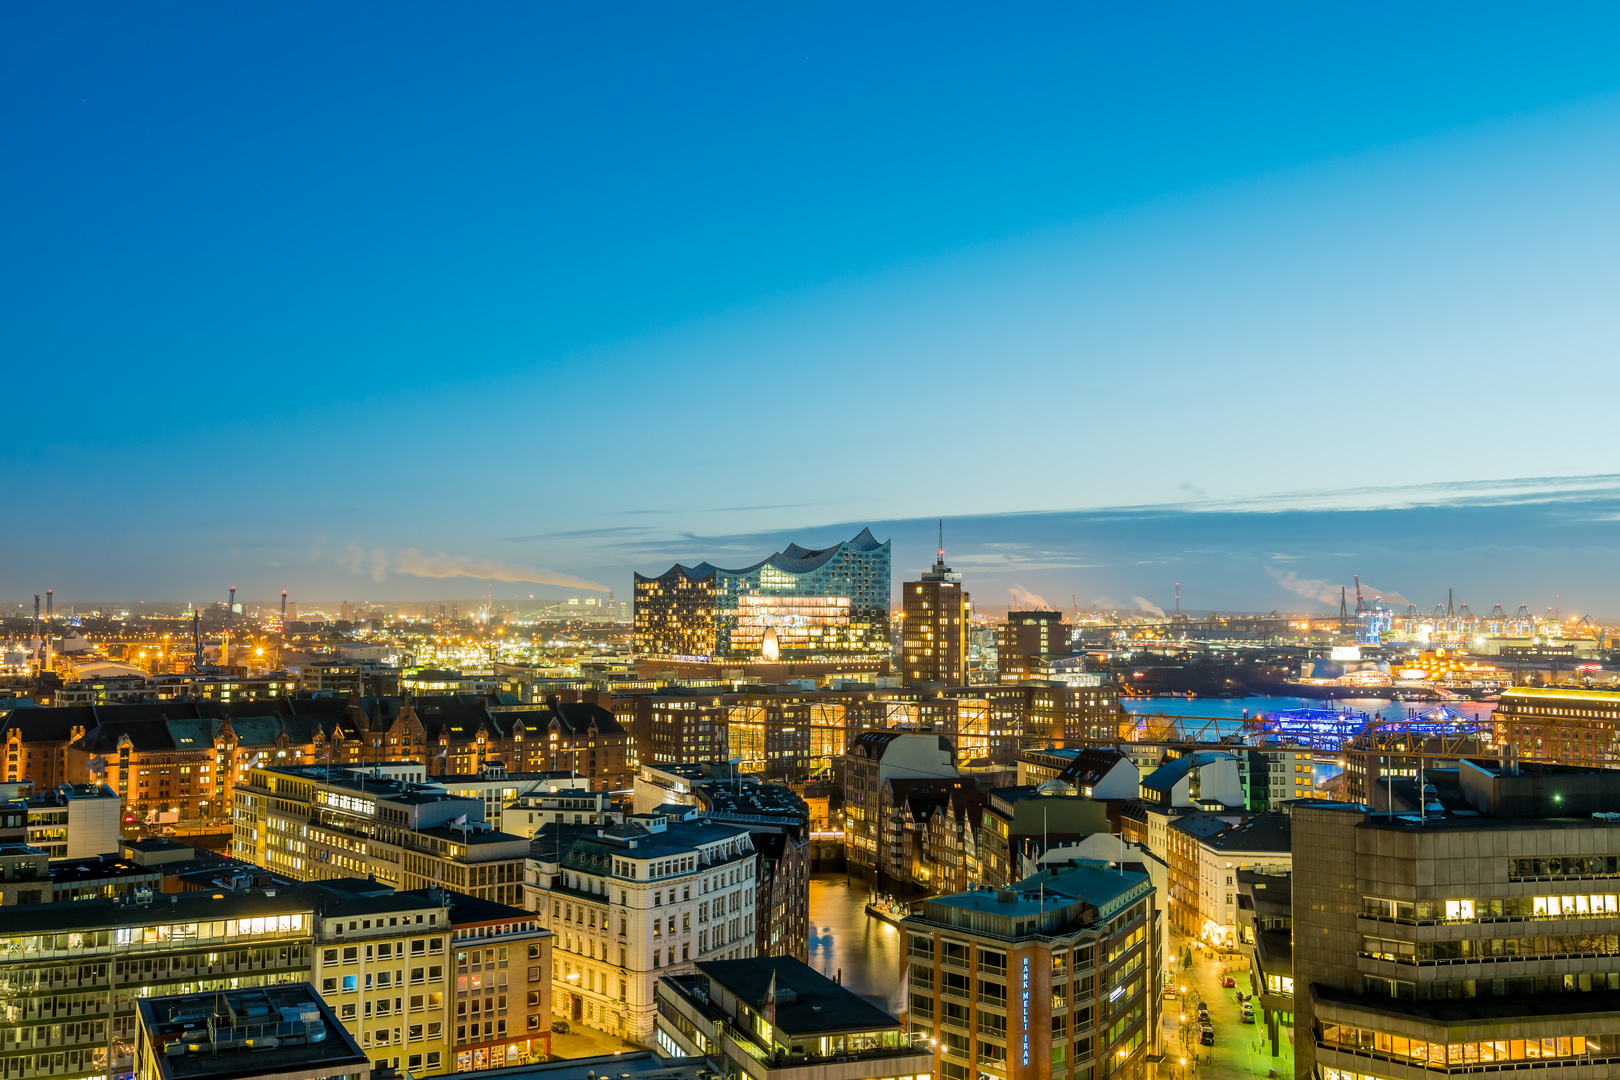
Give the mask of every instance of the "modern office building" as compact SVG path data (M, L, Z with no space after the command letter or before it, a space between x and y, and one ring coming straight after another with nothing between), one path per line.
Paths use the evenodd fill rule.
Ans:
M935 1052L933 1076L946 1080L1039 1080L1145 1076L1148 1058L1157 1052L1163 937L1152 884L1142 868L1083 864L1052 868L1003 890L984 888L929 898L900 923L907 947L900 972L908 1030L915 1039L928 1039Z
M35 1077L84 1078L107 1076L110 1045L115 1072L132 1069L137 1003L147 997L256 987L307 980L311 966L311 907L307 900L285 891L255 890L251 892L192 892L166 895L135 903L117 899L44 904L28 909L27 917L0 934L0 985L7 989L8 1016L0 1058L6 1076L23 1080Z
M1374 813L1362 805L1308 801L1293 807L1293 962L1296 1026L1295 1076L1332 1080L1548 1069L1591 1077L1610 1075L1620 1059L1620 913L1614 900L1620 881L1620 822L1612 819L1614 772L1462 761L1454 773L1425 778L1435 790L1417 813Z
M251 989L231 989L143 998L137 1003L133 1080L359 1080L371 1071L368 1056L308 983L290 983Z
M1294 1020L1293 941L1291 879L1288 875L1268 874L1253 870L1239 870L1237 874L1239 935L1240 948L1250 961L1247 992L1252 993L1259 1004L1267 1043L1272 1057L1279 1057L1284 1043L1288 1041Z
M855 538L815 551L794 544L745 569L727 570L705 562L691 568L677 564L657 578L636 574L633 647L639 666L651 671L671 669L688 673L751 668L802 673L887 670L890 651L890 546L863 529Z
M998 681L1003 684L1015 684L1030 678L1033 672L1032 659L1044 656L1067 656L1072 652L1068 629L1062 622L1062 612L1045 610L1014 610L1008 612L1006 621L998 630Z
M797 960L782 956L697 963L691 973L661 977L655 987L658 1009L655 1038L658 1049L674 1057L708 1057L720 1064L725 1076L767 1080L918 1080L930 1076L934 1056L925 1042L918 1046L895 1018Z
M653 1038L655 1002L652 984L662 975L688 971L698 961L747 958L755 953L757 853L747 829L706 820L695 808L684 814L638 815L623 824L594 829L548 825L537 838L526 885L527 905L555 936L551 975L557 1016L646 1044ZM556 836L556 848L546 851L550 837Z
M971 624L971 608L968 594L962 588L961 575L945 565L942 539L935 563L918 581L904 583L903 604L901 675L905 684L932 683L950 686L968 685L968 634Z
M484 799L453 796L437 785L393 778L374 770L318 766L298 766L286 768L254 767L235 791L232 855L300 882L369 875L398 889L441 887L516 906L522 903L525 860L529 851L528 838L497 831L483 820Z

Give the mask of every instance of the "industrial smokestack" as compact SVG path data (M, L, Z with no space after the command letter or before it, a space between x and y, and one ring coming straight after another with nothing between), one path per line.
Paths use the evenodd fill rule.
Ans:
M283 631L285 634L286 628L287 595L288 596L287 590L282 590L281 597L281 619Z
M34 594L34 608L32 638L33 638L33 648L37 650L39 644L41 639L40 632L40 595ZM36 650L34 659L39 660L39 655Z
M193 615L194 650L194 670L201 672L203 665L204 659L200 636L200 610L194 608Z
M227 608L227 625L234 625L234 595L236 591L236 586L230 586L229 598Z
M46 599L46 624L48 629L54 617L53 590L47 588Z

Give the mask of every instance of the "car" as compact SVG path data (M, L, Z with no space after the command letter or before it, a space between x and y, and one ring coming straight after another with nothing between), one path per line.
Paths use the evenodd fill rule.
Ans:
M1224 988L1235 988L1236 984L1235 976L1230 975L1224 975L1221 979L1221 986Z
M551 1029L554 1033L561 1034L569 1034L571 1030L568 1022L563 1020L554 1020L551 1025Z
M1249 1024L1255 1023L1255 1015L1253 1006L1249 1003L1245 1003L1242 1008L1240 1016L1242 1023Z
M1213 1029L1206 1027L1200 1031L1200 1044L1206 1046L1214 1046L1214 1034Z
M1207 1002L1200 1000L1197 1005L1197 1010L1200 1016L1207 1016L1208 1012L1208 1006Z

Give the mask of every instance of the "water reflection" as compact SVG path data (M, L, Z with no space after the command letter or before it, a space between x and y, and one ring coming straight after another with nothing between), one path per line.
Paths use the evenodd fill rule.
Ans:
M864 910L872 895L870 885L861 879L840 874L812 875L809 885L809 965L834 979L842 968L843 986L892 1015L899 1014L900 931L888 923L868 917Z

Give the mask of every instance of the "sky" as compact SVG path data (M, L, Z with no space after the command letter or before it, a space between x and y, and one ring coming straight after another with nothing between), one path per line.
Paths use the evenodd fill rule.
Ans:
M86 600L280 594L358 600L616 590L676 559L751 562L786 542L834 543L866 524L895 543L896 575L931 561L936 519L977 595L1166 606L1180 574L1188 602L1225 611L1318 606L1353 574L1421 603L1465 583L1472 596L1618 615L1615 398L1620 340L1620 10L1610 5L1292 5L758 6L85 4L0 9L0 336L10 424L0 457L14 522L0 540L0 605L44 590Z

